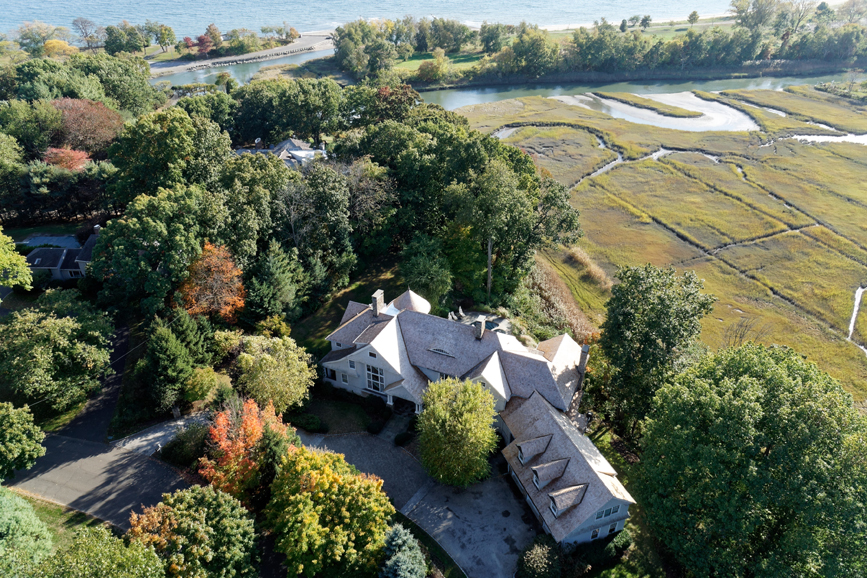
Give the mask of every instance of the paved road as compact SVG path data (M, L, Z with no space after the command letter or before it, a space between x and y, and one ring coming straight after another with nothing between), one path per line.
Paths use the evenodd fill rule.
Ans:
M196 423L207 423L210 415L206 412L191 415L175 420L161 423L121 439L112 441L112 445L147 456L151 456L174 438L179 430Z
M87 513L124 529L129 529L129 514L134 509L140 513L142 505L151 506L161 501L161 495L188 486L172 469L154 460L121 448L114 448L106 444L49 434L45 439L46 455L38 459L33 468L18 474L6 484L46 499Z
M68 424L56 432L63 436L97 442L105 442L109 426L115 410L122 383L125 359L129 345L129 330L128 326L121 326L115 333L112 338L111 366L114 371L114 375L103 378L103 386L100 392L89 400L82 411Z

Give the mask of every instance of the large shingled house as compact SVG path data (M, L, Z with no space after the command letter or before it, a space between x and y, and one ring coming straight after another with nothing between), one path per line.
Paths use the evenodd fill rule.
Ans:
M427 384L445 377L468 379L480 383L493 394L499 416L496 424L507 445L503 451L512 476L546 531L561 543L585 542L621 530L634 501L618 479L615 470L568 416L577 412L589 348L580 346L566 334L540 343L530 350L509 333L488 330L483 317L470 324L430 315L431 304L410 290L387 304L380 289L368 304L350 301L337 329L326 338L333 349L320 360L324 379L333 385L363 395L379 395L390 405L409 403L420 413Z

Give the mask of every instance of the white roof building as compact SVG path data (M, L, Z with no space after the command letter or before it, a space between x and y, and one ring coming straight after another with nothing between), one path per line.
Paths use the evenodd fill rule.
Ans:
M499 416L497 425L508 445L503 451L513 477L546 530L560 542L582 542L622 530L632 500L608 462L567 416L579 400L590 347L582 347L566 334L543 342L529 350L512 335L486 329L484 317L471 324L430 315L431 304L410 290L386 304L382 290L375 292L369 305L350 301L338 328L326 338L333 348L320 362L326 380L336 386L364 395L382 396L389 405L408 402L420 413L427 384L447 376L479 382L493 394Z

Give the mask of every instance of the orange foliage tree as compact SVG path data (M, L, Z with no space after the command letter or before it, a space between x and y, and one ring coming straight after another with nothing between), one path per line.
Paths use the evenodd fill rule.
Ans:
M217 314L231 324L236 321L238 311L243 308L246 294L242 281L242 272L236 265L229 251L223 246L215 246L207 242L201 254L190 266L188 278L179 286L184 307L190 315L204 315Z
M81 171L90 159L86 152L63 148L48 148L43 159L46 163L73 171Z
M264 485L269 485L275 473L276 464L290 445L299 443L296 436L275 412L273 404L269 403L261 410L254 400L248 399L244 403L239 416L229 409L217 413L209 432L209 440L212 446L211 457L200 458L200 474L216 488L233 496L250 508Z

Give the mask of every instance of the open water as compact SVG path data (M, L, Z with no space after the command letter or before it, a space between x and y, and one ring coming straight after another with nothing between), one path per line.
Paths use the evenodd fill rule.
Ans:
M373 2L330 0L275 2L254 0L0 0L0 33L12 30L25 21L39 20L56 25L69 26L76 17L85 17L103 26L126 20L138 24L150 19L172 26L178 38L202 34L209 23L215 23L223 32L235 28L246 28L258 31L262 26L283 24L284 20L300 31L330 30L339 25L360 18L399 18L405 15L454 18L470 25L479 25L484 21L517 24L523 20L545 26L587 25L602 17L619 24L620 20L635 15L650 14L655 21L684 20L691 11L697 10L701 16L722 15L728 11L729 0L666 0L661 2L650 0L526 0L519 2L504 2L500 0L475 0L468 2L457 2L446 0L380 0Z

